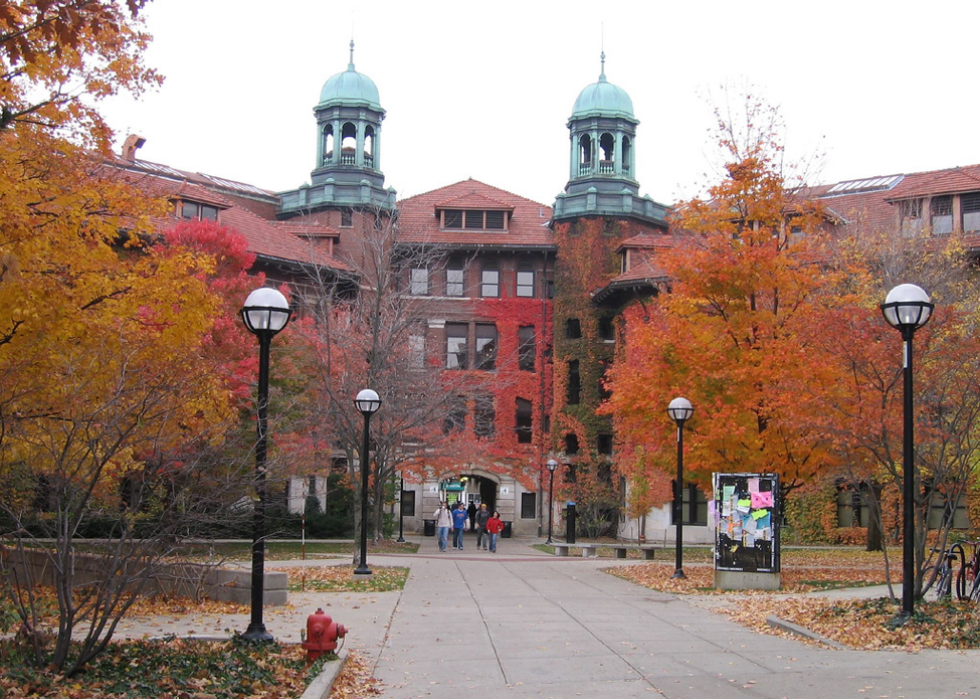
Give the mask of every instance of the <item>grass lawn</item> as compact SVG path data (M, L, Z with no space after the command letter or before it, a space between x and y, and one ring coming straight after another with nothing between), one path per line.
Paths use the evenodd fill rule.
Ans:
M289 591L342 592L383 592L403 589L410 569L402 567L385 567L371 566L372 574L370 578L362 579L354 577L352 567L345 565L341 566L289 567L272 568L271 570L289 573Z
M201 561L206 560L248 561L251 557L251 541L238 541L236 542L204 543L186 543L179 548L178 555L182 558ZM306 542L305 547L305 555L307 559L338 555L354 555L355 545L349 542ZM299 560L303 555L303 546L300 542L268 540L266 546L266 561ZM412 554L418 552L419 544L407 543L399 544L389 540L383 540L376 544L369 542L369 553Z

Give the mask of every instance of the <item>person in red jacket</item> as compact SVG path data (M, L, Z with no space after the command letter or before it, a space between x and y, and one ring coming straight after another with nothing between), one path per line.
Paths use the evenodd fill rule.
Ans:
M496 548L498 536L503 530L504 525L499 516L499 512L495 511L493 514L488 520L486 524L486 529L489 536L489 547L490 552L496 552Z

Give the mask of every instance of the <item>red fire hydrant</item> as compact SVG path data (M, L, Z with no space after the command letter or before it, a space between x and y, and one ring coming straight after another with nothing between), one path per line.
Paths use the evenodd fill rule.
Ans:
M308 659L311 663L325 653L335 651L338 646L338 640L346 636L348 629L332 620L333 619L320 608L308 617L307 623L306 638L301 644L307 651Z

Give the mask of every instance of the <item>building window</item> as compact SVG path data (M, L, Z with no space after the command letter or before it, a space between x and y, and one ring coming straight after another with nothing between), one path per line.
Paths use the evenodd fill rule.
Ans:
M519 398L516 401L516 430L518 443L524 443L528 444L532 442L532 405L530 401Z
M495 369L495 362L497 350L497 330L495 325L491 324L476 324L476 368L480 370L491 370Z
M577 455L579 451L579 443L578 436L574 433L569 433L565 435L564 442L564 450L567 455Z
M580 339L582 335L581 332L581 327L579 319L575 318L566 319L566 339Z
M867 494L864 488L854 489L843 487L838 490L837 499L837 518L839 527L867 527L869 511Z
M464 266L462 262L454 260L449 263L446 272L446 295L451 296L460 297L464 295Z
M447 323L445 327L446 339L446 369L468 369L468 350L467 346L468 332L468 326L465 324L453 323Z
M507 215L505 211L465 210L443 210L443 229L488 230L506 230L507 220Z
M600 433L597 437L597 454L605 456L611 456L613 453L613 438L612 434L606 433Z
M425 340L424 335L412 334L408 337L409 359L409 364L412 369L419 370L425 368Z
M505 230L506 213L502 211L488 211L485 213L486 227L489 230Z
M570 360L568 366L567 404L571 405L577 405L580 401L581 382L579 370L579 360Z
M401 515L404 517L415 517L415 491L411 490L401 490Z
M962 223L962 228L964 232L973 232L980 231L980 192L974 192L961 195Z
M921 199L913 199L900 202L901 229L904 237L912 237L917 235L921 232L923 224L922 206L923 202Z
M447 210L443 212L444 220L444 228L449 229L463 229L463 211L455 210Z
M465 426L467 409L465 397L457 395L452 397L448 400L446 416L443 423L443 434L448 435L452 433L464 431Z
M521 519L534 519L536 516L536 494L533 492L524 492L521 497Z
M536 350L535 331L533 326L521 326L518 331L518 362L519 370L524 371L535 371L535 356Z
M479 437L492 437L495 432L495 413L493 403L493 396L488 394L476 395L474 402L474 433Z
M183 220L205 220L218 221L218 211L217 207L205 204L200 204L196 202L186 201L180 202L180 215Z
M481 275L481 297L499 297L499 285L500 273L499 268L489 266L482 268Z
M341 211L340 218L340 227L352 227L352 212L348 210L343 210L345 211Z
M615 326L612 318L610 317L604 316L599 318L598 326L600 339L607 342L615 341Z
M947 235L951 233L953 228L952 211L952 195L932 197L930 206L931 212L931 226L933 235Z
M521 297L534 297L534 291L535 275L533 270L529 269L518 269L516 279L516 296Z
M421 267L411 268L411 276L410 291L412 296L424 296L429 294L429 272L427 268Z
M686 484L681 493L681 520L684 525L707 526L707 518L708 504L704 493L694 484ZM677 524L676 506L671 506L671 524ZM672 489L676 487L676 481L672 481Z

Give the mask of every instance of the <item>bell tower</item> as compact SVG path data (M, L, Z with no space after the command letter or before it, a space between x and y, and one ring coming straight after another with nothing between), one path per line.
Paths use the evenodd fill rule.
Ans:
M578 96L567 124L570 134L570 174L564 193L557 195L554 210L555 220L597 215L635 218L662 225L666 212L666 208L647 197L639 197L639 184L635 177L635 147L636 129L640 122L634 117L632 101L626 91L608 81L605 74L605 55L602 51L599 81L585 87Z
M384 188L384 175L381 169L381 125L386 113L381 105L377 86L369 77L356 71L354 63L354 40L350 44L350 57L347 70L329 77L322 89L319 102L314 108L317 130L315 165L311 173L311 183L293 191L281 193L281 216L286 217L297 213L315 211L327 208L376 208L393 211L395 204L395 190Z

